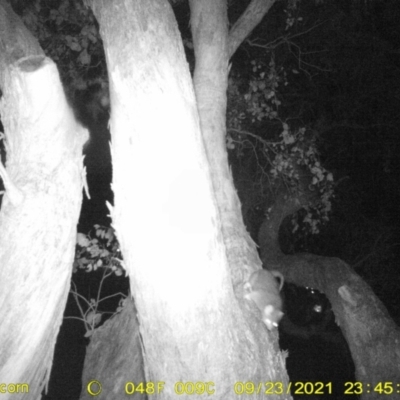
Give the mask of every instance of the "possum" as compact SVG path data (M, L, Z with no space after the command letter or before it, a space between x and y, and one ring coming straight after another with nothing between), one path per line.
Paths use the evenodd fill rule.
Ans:
M276 328L284 313L282 311L282 300L280 295L280 291L284 283L284 276L279 272L262 269L253 273L243 287L248 292L244 295L245 299L254 301L262 314L262 320L269 330ZM279 279L280 283L277 282L275 278Z

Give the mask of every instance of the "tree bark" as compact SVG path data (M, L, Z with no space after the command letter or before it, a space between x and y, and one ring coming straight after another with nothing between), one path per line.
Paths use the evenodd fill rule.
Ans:
M252 0L248 6L245 11L235 23L230 31L229 40L229 58L231 58L241 44L261 21L268 12L271 7L272 7L276 0Z
M240 202L235 189L228 162L228 158L225 140L226 134L226 110L228 75L229 47L227 8L226 1L222 0L190 0L192 33L196 60L194 83L203 136L208 158L211 168L211 177L222 222L222 231L229 262L231 277L237 299L241 302L245 318L251 320L251 316L244 304L243 297L243 285L244 277L257 269L262 268L255 244L246 230L243 221ZM246 327L246 336L254 334L254 340L258 342L257 350L249 349L256 361L253 361L253 368L259 368L252 379L257 381L257 374L270 381L286 383L288 379L283 354L275 352L278 345L276 335L268 336L264 334L265 328L253 323L250 328ZM248 32L255 26L248 23ZM249 15L248 9L244 14ZM272 360L268 364L265 360ZM253 1L249 7L254 6Z
M132 298L127 298L122 312L114 316L94 332L87 350L82 380L83 384L80 400L91 400L95 396L99 395L99 399L111 399L126 398L143 400L147 398L146 394L139 391L134 392L134 388L141 382L145 382L140 334L136 315L136 311Z
M112 112L110 124L112 136L113 184L115 195L115 207L112 211L113 222L120 242L138 312L148 382L165 382L162 398L175 398L180 386L174 386L179 382L212 382L204 388L216 392L212 395L217 399L235 396L234 385L237 380L263 382L268 379L283 381L284 359L274 348L268 348L269 362L262 354L253 333L248 329L242 310L235 301L225 253L225 238L221 234L221 223L213 192L215 185L211 178L200 130L196 103L179 32L169 2L160 0L130 2L121 0L113 2L103 0L90 3L99 22L105 47L109 73ZM218 152L224 147L226 88L228 66L226 37L223 42L206 42L213 48L212 60L219 46L223 44L222 70L215 76L223 79L218 90L220 102L214 103L218 134L209 140L219 141ZM208 1L209 11L198 9L205 23L214 11L220 12L226 5L219 3L216 10ZM236 197L228 200L241 212L235 191L231 191ZM192 21L201 33L207 33L193 16ZM247 239L245 246L253 246L253 259L256 252L254 244ZM223 167L232 181L227 164ZM238 229L245 231L242 222ZM198 98L200 110L204 106ZM225 13L217 18L226 18Z
M55 64L44 56L38 45L12 11L8 4L0 1L0 24L2 35L0 54L0 86L3 93L0 108L5 134L5 145L7 153L7 169L0 165L0 172L5 188L0 217L0 310L1 314L0 335L0 380L6 384L29 384L29 398L38 399L49 377L55 344L68 294L76 239L76 230L82 198L82 147L88 136L87 131L76 123L72 112L67 103ZM2 398L26 398L26 394L12 394L8 391Z

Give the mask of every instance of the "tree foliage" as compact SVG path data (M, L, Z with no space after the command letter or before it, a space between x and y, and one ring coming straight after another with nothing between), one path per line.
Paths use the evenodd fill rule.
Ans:
M85 337L91 336L94 330L100 323L105 321L107 316L109 317L120 311L127 292L103 293L103 285L105 280L112 276L121 277L124 273L122 256L116 236L113 228L95 225L93 231L86 234L78 233L76 251L73 270L74 275L82 271L89 273L101 270L103 274L97 279L98 285L96 288L94 296L87 298L79 292L77 285L73 282L71 292L76 302L80 313L79 317L73 316L65 318L79 319L84 323L86 331ZM105 301L115 297L119 298L119 304L115 311L103 306Z

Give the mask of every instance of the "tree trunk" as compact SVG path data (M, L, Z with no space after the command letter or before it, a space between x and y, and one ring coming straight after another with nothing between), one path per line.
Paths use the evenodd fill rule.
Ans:
M238 31L246 37L260 20L260 13L264 16L274 1L252 1L247 9L239 19L228 36L227 4L225 0L190 0L192 33L196 60L194 83L203 137L211 170L212 181L222 222L222 231L228 258L232 281L237 299L243 304L243 282L254 271L261 268L261 263L254 243L247 231L243 222L240 202L236 192L228 163L228 158L225 140L226 134L226 116L227 90L230 52L237 45ZM252 349L257 360L253 365L265 379L277 382L287 382L288 378L286 373L284 358L273 349L278 347L277 335L264 336L264 327L260 330L260 325L251 325L252 333L246 331L246 335L253 335L258 344L258 350ZM244 306L245 318L252 318ZM254 18L254 9L258 10L259 14ZM264 360L273 360L269 364Z
M29 385L29 398L38 399L49 377L55 344L68 294L76 239L76 230L82 198L82 146L88 136L87 131L78 125L67 103L55 64L44 56L37 43L29 34L6 2L0 1L0 22L2 34L0 53L0 84L3 94L0 111L5 132L5 145L7 153L7 169L0 165L0 172L5 188L0 217L0 307L1 313L0 336L0 381L9 386L2 398L26 398L26 394L15 395L9 392L16 388L11 384L21 383Z
M264 335L263 344L272 336L276 346L276 333L269 335L263 330L256 333L249 330L242 310L234 296L225 247L230 238L221 234L221 222L213 191L214 183L211 178L200 129L196 103L180 36L172 10L166 0L112 1L90 1L99 23L105 47L109 74L112 112L110 124L112 137L113 187L115 194L115 207L111 212L123 254L138 312L148 382L166 382L157 397L175 398L178 391L184 388L179 382L209 382L203 388L217 398L235 397L234 386L237 381L264 382L268 380L285 382L283 358L274 346L260 349L256 335ZM218 124L215 128L218 151L224 146L224 118L226 99L227 62L226 37L215 44L208 42L213 49L212 60L219 46L223 44L222 68L215 77L223 79L218 90L220 101L215 104ZM239 211L230 222L238 223L238 232L245 232L240 217L240 207L235 192L231 191L235 198L227 199ZM245 242L233 237L239 248L250 247L255 266L255 246L247 237ZM213 12L224 12L224 2L202 15L204 24ZM192 20L201 31L205 32L195 16ZM244 296L240 279L239 295ZM227 17L219 14L216 21ZM205 105L199 100L199 110ZM226 163L222 170L229 171ZM265 397L261 390L259 397Z
M95 331L91 338L86 354L85 363L82 380L84 384L80 400L91 400L99 394L99 399L111 399L116 400L120 398L125 399L143 400L147 398L146 393L140 390L140 383L145 381L141 343L135 307L132 298L126 298L123 310Z

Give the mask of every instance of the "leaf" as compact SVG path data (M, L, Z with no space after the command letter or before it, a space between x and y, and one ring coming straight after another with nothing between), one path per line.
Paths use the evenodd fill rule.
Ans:
M121 276L123 273L122 269L118 268L115 270L115 275L117 276Z
M95 313L94 311L90 311L86 316L85 319L86 323L93 327L97 326L101 321L102 317L102 314L100 313Z
M107 249L103 249L100 254L100 257L105 258L109 256L110 254L110 253Z
M78 232L76 242L79 246L84 247L88 247L90 243L90 242L86 235Z
M86 338L88 338L92 336L94 332L94 331L92 328L91 330L87 330L84 336Z
M69 35L67 35L65 36L66 44L71 50L76 51L81 51L82 49L76 38Z
M87 51L87 49L84 49L80 54L78 57L78 62L79 62L83 65L89 65L91 61L91 57Z

